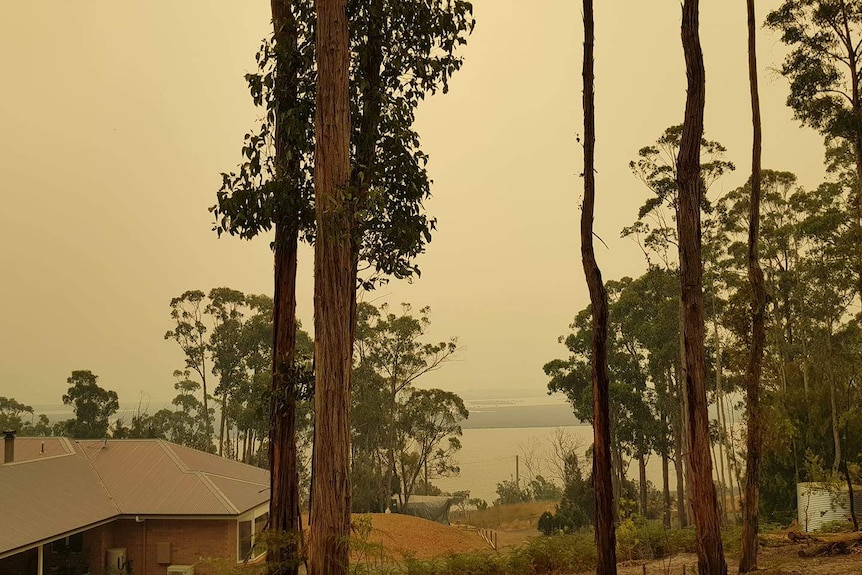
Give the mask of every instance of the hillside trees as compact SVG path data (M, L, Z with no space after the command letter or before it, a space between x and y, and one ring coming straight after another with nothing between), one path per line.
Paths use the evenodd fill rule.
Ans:
M416 316L409 304L402 304L400 313L392 312L386 304L377 307L363 302L357 308L355 389L353 401L355 413L353 428L354 446L353 453L354 469L362 469L355 493L374 506L358 509L384 511L393 492L398 492L402 503L409 498L417 478L427 463L432 472L447 473L451 471L450 457L459 444L449 442L440 454L436 451L447 437L456 438L461 433L459 421L467 418L467 412L459 396L440 390L414 390L414 383L422 376L438 369L453 358L458 349L456 338L437 342L425 342L425 335L430 325L430 308L422 308ZM441 400L441 405L433 406L431 400Z
M118 397L116 391L106 390L97 384L98 376L87 370L74 370L66 381L69 385L68 391L62 396L63 405L71 405L76 418L65 422L64 431L74 438L98 439L107 437L110 417L116 413L119 408Z
M625 476L626 461L633 457L639 460L639 469L645 471L641 462L655 450L660 450L665 443L662 438L667 433L657 419L659 395L654 382L648 377L649 367L646 358L646 349L630 328L632 299L659 303L652 311L657 318L668 306L673 319L677 304L672 298L670 305L661 306L661 299L652 299L650 292L632 293L643 288L644 282L625 278L618 282L608 282L609 304L608 350L607 354L610 385L609 427L611 448L612 486L619 499L626 481ZM571 326L573 332L561 339L570 353L569 358L553 360L543 367L550 380L548 386L550 391L565 394L579 420L592 422L591 349L592 331L590 307L579 312ZM674 324L670 338L671 346L676 339ZM613 516L619 515L619 505L614 503ZM644 508L642 487L639 504ZM642 485L646 487L646 481L641 477Z
M207 375L208 376L206 334L208 327L204 324L205 294L199 290L188 290L179 296L172 299L170 303L171 311L171 317L175 325L173 329L166 332L164 338L176 341L185 355L185 364L188 369L195 371L200 378L203 392L203 411L201 415L206 418L209 413L208 402ZM204 422L208 437L212 436L211 422L207 418Z
M212 372L219 377L219 383L215 390L215 395L221 395L221 402L218 449L218 455L223 456L225 445L225 422L228 411L228 397L234 395L240 384L243 351L240 346L242 327L243 312L246 305L245 296L242 292L224 287L212 289L209 293L209 302L204 310L212 319L213 326L209 339L209 347L212 359ZM230 445L230 431L228 427L227 434L227 444Z
M651 270L662 270L677 278L679 271L678 249L679 243L677 225L679 206L678 168L676 163L682 136L682 124L666 128L654 144L639 149L637 160L632 160L629 165L633 173L651 193L639 210L637 221L622 230L622 237L631 237L639 245ZM709 197L709 192L718 180L735 169L734 164L725 158L726 150L723 145L702 136L700 143L700 179L703 193L700 199L702 209L705 248L704 272L708 280L710 310L715 336L713 371L716 376L716 395L719 408L717 422L720 438L728 436L723 416L725 391L721 386L720 333L717 315L721 308L720 294L725 280L719 261L719 255L722 251L722 241L718 215L714 208L714 200ZM661 394L663 416L671 428L678 501L683 501L690 490L688 463L683 454L688 452L689 438L684 422L687 402L687 396L682 380L684 360L679 340L683 330L679 284L673 290L678 308L673 314L678 323L674 330L677 336L675 360L663 353L660 357L671 361L661 367L666 368L665 376L653 375L657 392ZM687 504L678 506L680 524L684 526L688 523L689 509ZM725 444L719 442L719 460L723 468ZM730 476L731 447L728 451L728 476ZM673 332L665 330L663 338L672 337ZM728 481L732 500L732 481Z
M217 376L218 383L213 391L219 396L220 412L219 438L215 448L221 455L248 462L260 462L257 454L260 447L268 444L268 425L264 416L269 412L273 335L273 299L265 295L246 294L228 287L218 287L209 291L189 290L171 302L171 315L176 325L165 337L176 341L184 352L187 369L175 372L179 385L173 415L158 412L152 416L167 424L162 433L196 442L189 438L213 438L213 408L208 405L206 396L201 396L199 408L192 403L209 376ZM309 337L295 321L293 340L298 340L294 376L297 387L297 402L307 399L312 347ZM298 422L300 431L309 425L307 412L301 408ZM201 432L193 431L186 417L200 417ZM205 439L195 447L208 451ZM191 379L192 374L197 376L197 382Z
M11 430L16 431L19 436L41 436L50 435L51 431L50 425L48 419L44 414L40 414L37 418L33 407L19 402L14 399L0 396L0 430Z
M802 124L814 128L823 135L829 147L847 147L852 158L853 172L852 192L845 207L852 215L852 226L848 245L855 246L853 266L857 295L862 297L862 92L859 87L862 80L862 3L857 0L785 0L779 8L767 14L766 25L781 33L782 40L791 49L780 69L782 74L790 80L790 93L786 102Z
M460 422L468 418L469 414L462 400L457 394L439 389L418 389L412 391L404 398L396 425L397 442L399 446L397 457L397 468L400 479L400 492L402 496L402 505L407 504L417 484L417 478L428 489L430 479L459 473L459 468L453 462L453 456L462 447L458 438L462 432Z

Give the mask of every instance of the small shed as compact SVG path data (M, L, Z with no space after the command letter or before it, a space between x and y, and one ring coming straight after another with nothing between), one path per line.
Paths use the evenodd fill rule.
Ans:
M400 508L399 513L418 517L441 523L445 525L449 525L449 511L452 505L458 499L444 496L425 496L411 495L407 503Z
M849 492L846 484L831 484L815 482L805 482L797 484L798 524L806 532L820 530L824 524L834 521L850 521L850 501ZM862 486L853 485L854 506L857 516L862 515Z

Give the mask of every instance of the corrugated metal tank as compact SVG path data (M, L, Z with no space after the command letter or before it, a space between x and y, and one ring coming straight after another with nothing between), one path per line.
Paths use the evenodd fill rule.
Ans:
M807 532L819 530L823 524L833 521L850 521L850 502L849 495L846 485L834 486L817 483L807 482L797 484L798 521L800 528ZM862 515L862 486L853 485L855 509L857 516Z

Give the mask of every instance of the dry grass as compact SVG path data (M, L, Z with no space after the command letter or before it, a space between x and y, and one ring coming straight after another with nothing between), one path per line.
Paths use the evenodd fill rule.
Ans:
M456 554L490 550L488 546L475 531L470 531L411 516L396 514L360 514L352 516L354 523L360 523L363 518L371 520L371 531L365 542L371 545L365 546L356 540L359 534L353 533L353 560L370 560L384 563L401 561L406 558L424 560Z
M541 514L546 511L554 512L557 502L549 501L534 501L523 503L495 506L491 506L485 510L474 510L463 513L452 511L450 515L452 521L479 527L502 530L522 530L537 529L538 519Z

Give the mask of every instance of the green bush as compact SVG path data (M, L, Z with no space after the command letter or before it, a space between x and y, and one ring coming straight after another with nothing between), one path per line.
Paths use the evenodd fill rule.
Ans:
M617 540L618 560L634 560L657 559L683 552L692 552L696 550L695 530L691 528L679 529L667 529L659 522L644 520L640 518L622 520L616 531Z
M596 560L596 549L592 533L581 532L573 534L533 538L525 546L516 549L510 554L509 565L511 574L533 573L538 575L565 572L577 572L594 568Z

